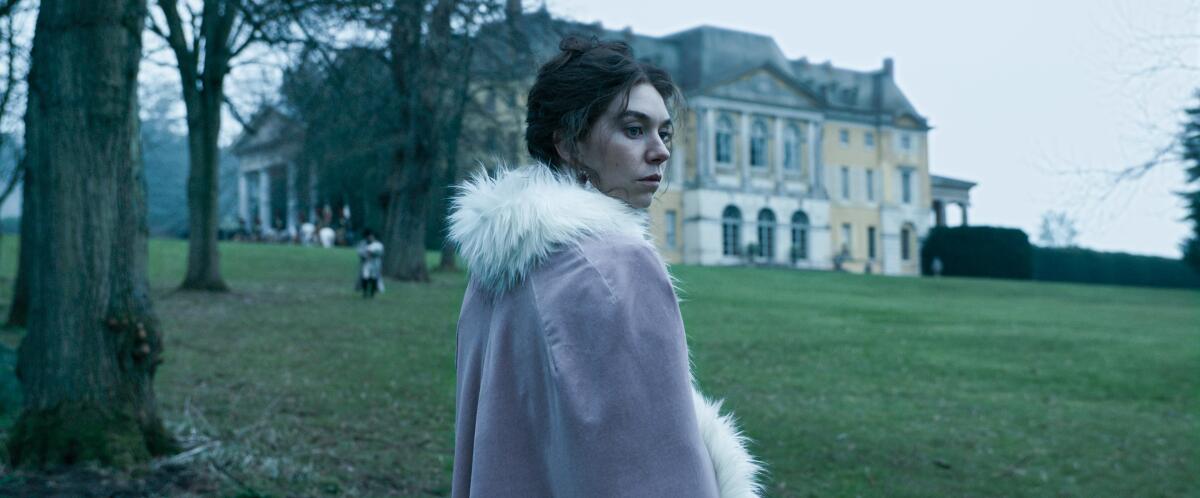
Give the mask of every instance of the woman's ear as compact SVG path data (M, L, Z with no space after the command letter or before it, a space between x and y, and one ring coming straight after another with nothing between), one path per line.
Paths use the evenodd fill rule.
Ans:
M561 132L557 131L553 134L553 138L556 152L557 153L562 164L571 164L571 148L567 142L567 141L562 138Z

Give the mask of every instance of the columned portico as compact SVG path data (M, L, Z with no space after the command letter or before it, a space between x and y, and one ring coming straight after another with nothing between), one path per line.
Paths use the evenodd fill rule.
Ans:
M947 226L946 205L957 205L961 211L961 226L968 226L968 209L970 205L970 189L977 184L972 182L941 176L931 175L932 209L934 216L934 222L936 226Z

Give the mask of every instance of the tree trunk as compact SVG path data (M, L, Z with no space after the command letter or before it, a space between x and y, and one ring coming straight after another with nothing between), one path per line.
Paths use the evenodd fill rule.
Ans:
M218 245L219 201L219 153L218 142L220 126L221 96L218 89L207 88L201 93L198 105L188 106L188 135L190 167L188 184L189 238L189 255L185 280L181 285L181 289L224 292L229 289L220 274Z
M34 255L35 250L32 246L33 237L32 232L37 211L35 195L32 186L35 176L27 166L24 173L22 188L22 214L20 222L20 233L17 274L14 283L12 300L7 320L7 326L14 327L23 327L27 326L28 300L28 276Z
M397 173L400 178L388 204L387 222L385 231L386 237L383 273L388 277L406 281L429 282L428 268L425 257L425 238L426 220L431 200L432 166L409 164L396 167L402 170Z
M18 350L17 373L24 391L24 407L7 440L12 465L39 468L88 462L124 467L177 449L158 417L152 382L162 351L162 335L150 300L147 277L147 234L144 180L140 160L136 85L146 0L43 0L37 21L30 76L26 132L28 162L37 222L30 225L30 246L37 255L28 269L29 309L28 330Z

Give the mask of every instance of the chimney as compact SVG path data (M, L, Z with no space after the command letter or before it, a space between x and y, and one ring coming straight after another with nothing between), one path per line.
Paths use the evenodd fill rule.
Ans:
M883 65L882 72L886 75L890 77L894 75L894 63L892 57L888 57L883 59Z

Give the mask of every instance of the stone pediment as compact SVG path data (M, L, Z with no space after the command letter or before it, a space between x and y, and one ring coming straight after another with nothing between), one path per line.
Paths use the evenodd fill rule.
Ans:
M819 108L820 104L796 84L783 78L768 68L760 68L724 83L715 85L703 92L704 95L748 101L764 104L813 109Z
M895 126L902 128L921 130L927 129L927 125L922 121L910 114L906 113L902 113L894 118L893 122Z

